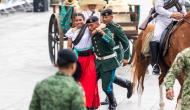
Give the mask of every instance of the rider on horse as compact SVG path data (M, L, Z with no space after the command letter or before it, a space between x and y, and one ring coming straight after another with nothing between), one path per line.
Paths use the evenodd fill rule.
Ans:
M158 63L159 55L159 46L161 37L163 32L169 25L172 21L176 21L182 19L183 17L186 13L185 2L187 0L177 0L177 4L172 7L168 9L166 9L164 8L165 4L173 2L176 2L176 0L157 0L154 2L155 8L155 10L158 15L155 20L155 25L154 36L151 41L150 44L150 49L152 58L152 62L151 63L153 67L153 73L157 75L158 75L160 71Z

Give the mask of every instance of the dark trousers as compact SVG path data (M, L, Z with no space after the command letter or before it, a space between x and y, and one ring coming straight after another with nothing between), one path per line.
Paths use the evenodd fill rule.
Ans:
M102 80L102 88L105 93L109 93L113 91L113 82L115 78L115 71L116 69L108 71L104 72L100 71L97 70L97 75L98 73L97 77L98 76L97 80L100 79Z

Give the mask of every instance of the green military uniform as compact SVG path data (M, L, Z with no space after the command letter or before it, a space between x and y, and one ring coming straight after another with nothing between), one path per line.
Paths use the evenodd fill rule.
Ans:
M115 45L114 49L117 53L117 57L120 62L123 60L121 59L129 59L130 57L130 48L129 41L126 35L121 26L113 22L112 22L108 24L107 27L113 34L114 36L114 40L116 44L116 47Z
M120 63L122 63L122 60L125 59L129 60L130 56L130 48L129 44L128 40L129 41L126 35L121 26L117 24L112 21L113 17L113 13L111 9L106 9L102 11L101 14L103 22L105 23L107 28L112 32L114 40L116 44L116 46L112 49L115 50L117 53L117 58ZM127 88L127 98L130 98L132 96L132 92L133 88L132 89L132 84L131 82L127 80L116 76L114 80L114 83L122 87Z
M109 101L109 105L108 109L111 110L116 110L117 103L116 102L113 92L113 82L115 78L115 71L118 66L119 68L119 63L116 57L117 55L113 48L115 45L115 43L112 37L113 37L111 32L109 29L105 28L101 30L104 31L104 35L102 35L102 33L97 32L93 35L92 36L92 44L94 52L96 55L96 61L95 59L96 68L98 79L101 78L102 82L102 87L107 96ZM96 16L92 16L87 20L88 26L89 24L89 29L92 33L92 29L93 29L98 26L98 24L97 26L99 20Z
M190 48L188 48L184 50L178 54L174 62L167 75L166 74L166 79L165 86L166 84L166 89L173 88L174 83L177 76L183 71L184 71L185 79L183 86L182 97L182 101L181 110L190 110L190 88L189 90L190 82Z
M115 56L115 57L110 58L105 60L101 60L97 58L96 59L95 63L96 63L97 72L100 77L102 80L102 86L104 91L107 92L111 92L112 90L112 83L114 79L115 75L115 70L119 65L119 63L116 57L116 55ZM92 37L92 42L94 51L97 57L103 58L103 57L111 55L116 54L114 51L113 50L114 45L115 47L115 43L112 37L112 35L109 29L105 28L103 30L106 34L103 36L97 33L93 36Z
M84 102L84 99L82 89L74 80L72 77L64 75L64 74L57 72L56 74L44 80L36 85L32 99L29 109L30 110L86 110Z

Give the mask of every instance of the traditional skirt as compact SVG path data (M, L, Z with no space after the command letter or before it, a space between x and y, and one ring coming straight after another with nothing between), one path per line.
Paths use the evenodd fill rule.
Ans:
M100 104L100 100L99 97L97 81L96 72L95 61L94 63L95 59L95 56L93 52L91 51L93 50L88 50L86 51L78 52L78 60L81 66L81 72L79 81L81 84L85 93L86 101L86 107L89 108L98 108Z

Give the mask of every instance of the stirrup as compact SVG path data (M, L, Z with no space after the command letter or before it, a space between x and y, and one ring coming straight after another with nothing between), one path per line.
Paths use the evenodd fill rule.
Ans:
M153 68L152 74L155 75L160 75L160 70L159 65L155 64L152 68Z

